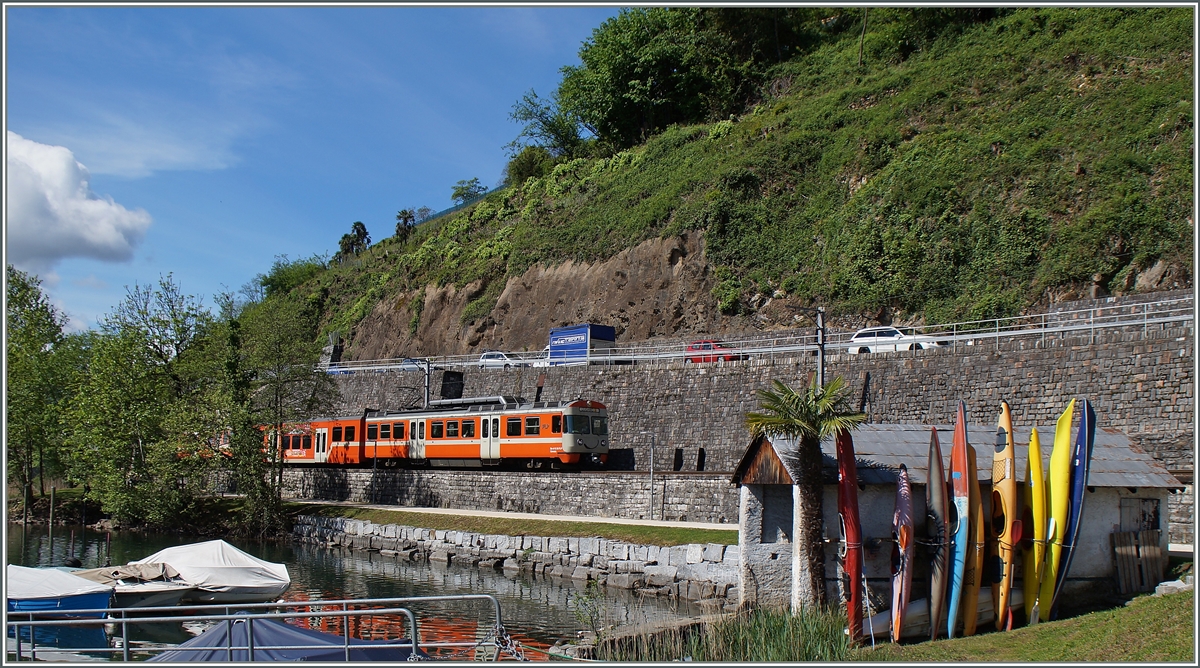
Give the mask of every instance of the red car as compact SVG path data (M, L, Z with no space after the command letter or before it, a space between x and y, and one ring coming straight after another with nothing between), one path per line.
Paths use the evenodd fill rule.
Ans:
M689 344L686 350L687 354L685 361L691 363L703 363L723 361L734 361L748 359L748 356L718 340L698 340Z

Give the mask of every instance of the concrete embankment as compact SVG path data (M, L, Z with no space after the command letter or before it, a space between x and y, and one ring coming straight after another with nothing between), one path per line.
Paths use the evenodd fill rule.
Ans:
M562 578L584 581L594 580L602 586L638 591L643 594L691 600L712 611L737 609L739 546L710 543L663 547L596 538L573 538L546 536L512 536L441 530L393 524L376 524L362 520L302 515L295 517L292 536L298 542L342 546L356 550L372 550L392 557L444 566L454 564L493 569L514 577L522 574L538 578Z

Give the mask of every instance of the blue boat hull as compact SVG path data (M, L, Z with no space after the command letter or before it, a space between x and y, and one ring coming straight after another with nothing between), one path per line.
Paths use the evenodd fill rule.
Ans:
M110 607L111 592L101 592L54 598L28 599L7 599L7 611L11 613L30 613L39 617L58 617L103 618L105 614L104 610Z

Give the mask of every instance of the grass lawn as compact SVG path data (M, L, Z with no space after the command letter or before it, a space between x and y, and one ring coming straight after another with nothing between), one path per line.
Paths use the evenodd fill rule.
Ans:
M858 650L856 658L868 661L913 662L1194 662L1195 615L1193 591L1159 597L1145 595L1134 599L1126 606L1003 633L994 632L972 637L895 646L889 644Z
M290 515L310 515L367 520L377 524L394 524L433 529L464 531L486 534L551 536L560 537L596 537L646 545L666 546L701 543L737 544L739 533L735 530L717 530L614 524L598 522L538 520L480 517L468 515L451 515L358 508L348 506L289 503L285 506Z

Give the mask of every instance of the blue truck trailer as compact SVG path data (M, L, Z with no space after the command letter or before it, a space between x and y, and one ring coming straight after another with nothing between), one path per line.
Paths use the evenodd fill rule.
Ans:
M610 326L591 324L580 324L569 326L553 328L550 332L547 360L549 366L575 364L608 363L607 357L615 347L615 329Z

